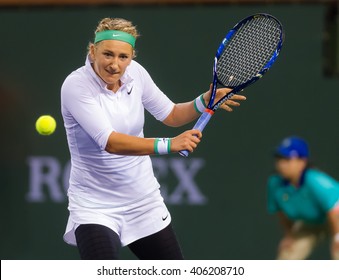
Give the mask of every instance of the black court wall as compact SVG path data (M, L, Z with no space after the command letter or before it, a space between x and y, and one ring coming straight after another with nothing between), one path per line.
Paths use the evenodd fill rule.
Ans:
M159 87L175 102L191 100L208 89L212 76L212 62L216 48L224 35L236 22L250 14L261 12L270 13L279 18L285 27L286 39L280 56L270 72L259 82L250 87L243 93L249 99L231 113L218 111L204 132L204 138L197 151L187 159L174 155L152 157L156 174L162 186L162 191L172 215L173 223L187 259L273 259L281 233L277 220L266 212L266 178L273 171L272 148L284 137L292 134L302 136L309 141L314 162L334 177L339 178L338 128L339 80L323 76L322 45L324 33L325 7L321 5L258 5L239 6L235 5L213 6L196 5L192 6L110 6L79 8L0 9L0 121L1 135L0 202L0 259L79 259L77 249L64 244L62 237L68 217L66 193L69 173L69 155L60 110L60 87L65 77L73 70L84 64L87 45L92 39L94 29L100 19L107 16L128 18L134 22L142 35L137 42L137 60L147 69ZM149 137L163 136L172 137L191 127L175 128L165 127L146 113L145 135ZM41 114L52 114L59 124L54 135L45 137L36 134L34 126L35 121ZM324 242L311 257L317 259L329 258L328 244ZM135 257L124 247L121 257L128 260Z

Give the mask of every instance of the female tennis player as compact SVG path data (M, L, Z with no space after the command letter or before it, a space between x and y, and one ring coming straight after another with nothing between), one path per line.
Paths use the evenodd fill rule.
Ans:
M309 159L309 151L307 143L302 138L292 136L283 140L276 150L276 166L277 174L271 176L268 181L268 210L272 213L277 213L284 230L284 235L279 245L277 259L290 259L295 260L308 258L317 244L329 235L331 242L331 254L333 259L339 259L339 184L334 178L323 172L310 166Z
M69 207L69 217L64 237L66 243L77 246L82 259L118 259L120 246L128 246L138 259L183 259L183 255L175 234L171 226L171 217L160 193L160 187L154 175L149 155L175 153L181 150L193 151L201 141L202 133L197 130L188 130L173 138L145 138L143 131L145 110L167 126L178 127L195 120L203 111L210 96L211 90L186 103L175 104L158 88L146 70L134 60L136 39L139 35L135 26L128 20L116 18L103 18L95 30L94 42L89 44L87 57L85 65L71 73L65 80L61 89L61 107L72 163L68 193ZM237 95L221 106L227 111L232 111L232 106L240 106L238 101L245 100L245 96ZM217 94L224 95L230 89L220 89Z

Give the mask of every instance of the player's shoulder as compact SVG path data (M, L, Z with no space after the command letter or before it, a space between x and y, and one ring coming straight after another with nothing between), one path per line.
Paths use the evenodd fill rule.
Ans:
M134 60L132 60L130 64L126 70L126 74L133 78L134 81L137 82L142 83L146 83L150 81L151 79L151 77L149 73L143 65L142 65L138 62Z
M284 186L284 180L280 175L276 174L273 174L268 177L267 184L268 188L273 189L279 188L283 186Z
M305 184L306 184L312 187L324 186L325 187L334 186L339 187L339 184L337 180L328 174L323 171L313 168L309 168L311 169L306 170L305 175Z
M85 66L83 66L73 71L69 74L68 75L65 79L63 83L64 84L70 84L74 83L81 82L85 79L86 81L85 72Z
M138 62L134 60L133 59L128 67L128 70L131 71L146 71L146 69Z
M325 172L315 168L310 168L305 171L305 179L308 180L317 180L325 178L327 179L331 177L326 173Z

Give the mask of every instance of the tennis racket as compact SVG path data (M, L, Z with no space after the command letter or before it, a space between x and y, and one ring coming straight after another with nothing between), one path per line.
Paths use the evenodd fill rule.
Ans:
M218 48L214 59L213 70L213 83L211 95L209 102L205 110L198 120L193 128L202 131L210 120L215 111L226 101L234 95L259 79L270 69L278 56L282 46L284 38L283 28L280 22L272 15L260 13L248 17L242 20L233 27L227 34ZM230 92L215 102L217 86L231 88ZM189 154L188 150L183 150L178 153L186 158Z

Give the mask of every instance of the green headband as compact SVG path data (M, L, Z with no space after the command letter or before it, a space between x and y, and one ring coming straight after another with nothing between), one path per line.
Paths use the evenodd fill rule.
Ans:
M117 40L122 41L128 43L129 43L134 49L135 45L136 38L130 34L122 31L116 30L103 30L105 31L97 32L95 35L95 39L94 43L97 43L104 40Z

